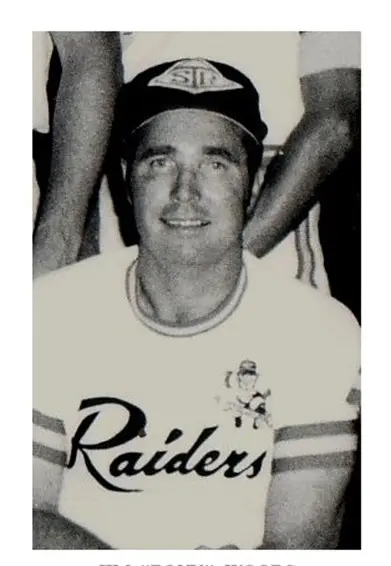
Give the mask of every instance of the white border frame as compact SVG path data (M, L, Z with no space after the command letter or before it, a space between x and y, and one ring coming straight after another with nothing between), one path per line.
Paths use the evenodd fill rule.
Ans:
M241 0L237 4L196 0L193 8L183 2L134 2L108 2L102 9L97 2L68 1L62 5L56 2L8 3L4 9L11 18L10 22L3 20L1 59L2 79L1 110L6 129L3 139L3 200L1 228L2 262L1 285L2 311L2 404L3 460L1 485L3 489L2 506L6 527L2 561L40 565L82 564L86 565L117 564L121 566L143 564L175 565L184 564L252 564L277 564L293 566L379 564L388 563L389 515L389 484L387 426L384 416L388 415L390 366L387 310L390 306L389 245L390 203L389 174L385 167L389 160L388 142L389 98L389 46L388 13L381 13L380 2L370 2L364 11L357 1L328 0L323 4L293 0L257 3ZM94 30L123 28L125 14L129 14L129 28L140 30L257 30L262 31L319 30L362 31L363 95L363 292L363 382L364 402L363 437L363 551L272 551L256 552L204 551L201 555L192 551L72 551L71 555L61 551L31 551L31 439L30 435L32 338L31 333L31 129L31 31L50 29Z

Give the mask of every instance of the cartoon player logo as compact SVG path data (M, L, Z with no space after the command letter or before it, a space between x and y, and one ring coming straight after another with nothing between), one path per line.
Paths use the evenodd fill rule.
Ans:
M240 363L237 372L228 371L226 375L225 382L226 390L224 395L220 397L215 397L217 401L223 404L223 410L234 413L235 427L241 427L245 419L250 420L254 429L258 429L263 423L271 427L271 416L267 409L267 399L271 394L271 389L261 392L259 388L260 374L258 373L256 363L250 360L245 360Z

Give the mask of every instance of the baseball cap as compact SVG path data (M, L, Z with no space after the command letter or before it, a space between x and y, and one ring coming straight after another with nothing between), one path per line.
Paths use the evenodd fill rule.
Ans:
M258 92L248 77L235 68L223 63L200 58L192 59L187 58L161 64L150 68L137 75L133 80L122 87L117 101L116 126L124 157L126 156L127 143L134 132L160 114L171 110L187 108L205 110L221 116L236 124L250 135L260 145L268 132L267 127L261 118Z

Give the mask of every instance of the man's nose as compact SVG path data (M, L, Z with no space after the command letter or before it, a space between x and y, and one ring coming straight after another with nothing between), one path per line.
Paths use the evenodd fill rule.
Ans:
M173 199L179 202L187 202L199 199L199 187L197 171L195 167L183 165L179 169L171 195Z

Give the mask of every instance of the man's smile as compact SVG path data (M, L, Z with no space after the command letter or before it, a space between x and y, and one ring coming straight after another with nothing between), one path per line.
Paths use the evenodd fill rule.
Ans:
M205 219L195 218L166 217L162 217L161 220L164 224L172 228L189 229L204 227L211 223L210 221Z

